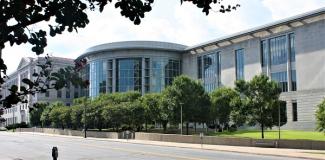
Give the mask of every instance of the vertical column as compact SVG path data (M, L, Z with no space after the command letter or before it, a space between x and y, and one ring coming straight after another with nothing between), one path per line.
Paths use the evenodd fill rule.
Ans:
M141 60L141 94L144 95L145 93L145 58L142 57Z
M267 67L266 65L267 69L267 76L271 78L271 61L272 63L271 58L271 52L270 41L268 38L266 41L267 53L268 57L267 62Z
M291 64L290 56L291 58L290 42L290 38L288 33L286 36L286 44L287 60L287 79L288 87L288 91L292 91L292 82L291 67L292 69Z
M112 76L112 93L115 93L117 90L116 82L117 80L117 74L115 73L119 72L117 70L117 66L116 68L117 64L116 59L113 59L113 67L112 65L113 70L112 73L113 71Z

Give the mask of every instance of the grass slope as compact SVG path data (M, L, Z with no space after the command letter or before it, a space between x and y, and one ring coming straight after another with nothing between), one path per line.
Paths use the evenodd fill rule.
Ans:
M302 131L282 130L281 133L281 139L300 140L312 140L325 141L325 134L320 132ZM252 131L242 130L240 131L233 132L213 133L209 133L209 135L213 136L232 137L250 138L259 139L261 138L261 131L257 130ZM264 135L265 137L265 139L278 139L278 131L265 131Z

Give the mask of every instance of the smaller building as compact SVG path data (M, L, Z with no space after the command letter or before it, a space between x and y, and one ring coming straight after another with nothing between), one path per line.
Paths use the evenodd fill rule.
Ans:
M68 86L70 87L66 87L60 90L53 89L49 90L45 93L38 93L34 95L27 95L27 103L21 103L17 104L10 108L4 109L4 112L2 116L6 121L0 125L1 126L5 126L13 124L20 123L24 122L28 124L29 122L29 110L35 103L40 102L49 103L59 101L63 103L69 107L72 103L73 98L80 96L78 90L73 87L73 85ZM20 63L16 71L8 76L8 78L1 88L1 94L3 98L8 96L11 92L7 89L10 89L12 85L17 85L20 90L21 86L27 85L21 81L25 78L29 79L34 80L33 73L40 73L41 68L37 66L38 62L41 64L46 61L44 57L33 58L29 57L26 57L21 59ZM74 60L65 58L55 57L51 57L53 71L57 71L61 68L65 68L65 67L74 65Z

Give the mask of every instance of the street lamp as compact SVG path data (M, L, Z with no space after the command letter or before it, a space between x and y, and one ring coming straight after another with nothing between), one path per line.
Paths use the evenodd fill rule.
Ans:
M278 106L278 138L280 141L281 137L281 133L280 135L281 129L281 116L280 112L281 112L280 108L281 106L281 102Z
M182 114L183 110L182 109L183 103L180 103L181 109L181 119L180 117L181 121L181 135L183 135L183 112Z
M84 138L87 138L87 136L86 129L87 131L86 126L86 122L87 124L86 119L86 105L84 105Z

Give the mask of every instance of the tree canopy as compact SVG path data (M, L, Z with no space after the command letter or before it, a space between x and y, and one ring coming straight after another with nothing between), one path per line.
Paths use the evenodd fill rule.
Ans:
M269 127L269 128L274 125L273 114L274 109L276 109L280 103L279 102L279 98L281 91L276 82L269 79L269 77L263 74L256 76L254 76L252 80L247 82L243 80L236 81L236 90L241 93L243 104L244 109L242 109L243 113L241 114L245 114L249 123L253 125L259 124L261 126L262 134L262 138L264 138L264 128Z
M317 128L318 131L323 132L325 133L325 99L317 106L318 108L316 112Z

